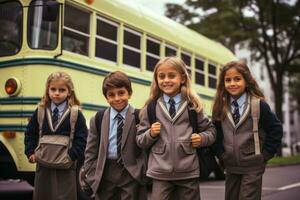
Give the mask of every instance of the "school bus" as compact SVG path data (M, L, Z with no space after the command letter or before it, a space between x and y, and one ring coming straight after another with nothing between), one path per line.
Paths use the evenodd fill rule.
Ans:
M193 83L194 88L205 104L205 110L209 115L216 87L217 77L221 67L227 62L235 59L233 53L222 45L199 34L171 20L156 14L129 1L117 0L0 0L0 132L0 178L12 178L33 173L35 166L29 163L24 154L24 132L29 119L34 111L44 92L46 79L50 73L60 70L67 72L72 76L77 94L82 103L82 109L88 123L97 110L108 105L101 91L101 84L105 75L112 71L119 70L126 72L132 81L134 91L130 101L132 105L138 108L142 107L149 94L149 89L152 79L152 72L157 61L162 57L174 55L179 56L185 61Z

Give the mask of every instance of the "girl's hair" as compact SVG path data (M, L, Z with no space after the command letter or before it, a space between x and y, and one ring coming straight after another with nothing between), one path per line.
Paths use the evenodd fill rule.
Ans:
M43 107L47 107L51 102L51 100L49 96L49 88L51 83L59 80L65 81L64 82L68 89L70 94L67 97L68 105L71 106L76 105L80 105L80 102L76 96L74 89L74 86L71 78L68 74L64 72L59 71L51 74L49 76L46 83L46 87L44 95L41 100L40 105Z
M231 61L224 66L219 76L217 90L217 92L214 100L212 112L212 116L213 120L222 120L225 118L229 103L230 99L230 94L226 91L224 81L226 73L229 69L234 68L242 75L245 80L246 84L246 91L250 96L254 96L261 99L264 99L264 95L261 90L260 90L258 85L244 61Z
M198 112L202 111L203 107L203 105L201 101L199 96L192 90L190 77L187 71L187 68L184 62L178 57L166 57L162 59L156 64L153 74L154 75L152 83L151 82L150 96L146 102L145 105L146 107L151 101L155 100L156 101L163 93L160 89L158 85L157 76L157 72L160 66L164 64L167 65L174 67L175 70L180 73L185 80L185 81L181 86L181 88L180 88L183 99L187 100L191 107L197 111Z

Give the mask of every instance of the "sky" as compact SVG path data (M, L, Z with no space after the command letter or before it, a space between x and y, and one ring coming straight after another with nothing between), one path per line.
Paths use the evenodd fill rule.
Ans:
M165 8L165 4L168 3L173 3L182 4L186 1L184 0L128 0L126 1L131 1L139 4L145 7L155 11L157 14L164 15Z

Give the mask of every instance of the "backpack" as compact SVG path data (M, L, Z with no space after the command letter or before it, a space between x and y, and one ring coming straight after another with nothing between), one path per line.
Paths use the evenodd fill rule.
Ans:
M44 120L45 113L46 109L40 106L39 105L37 115L39 127L39 140L37 148L35 150L35 156L38 163L43 166L48 168L61 169L67 169L71 167L74 163L69 156L68 152L71 148L73 143L74 135L75 131L75 127L78 115L78 110L79 110L78 106L72 106L69 111L70 113L70 123L71 127L70 136L60 135L42 135L42 128Z
M213 152L211 148L212 147L198 147L200 148L196 148L199 162L200 175L200 179L206 179L213 170L217 167L217 163ZM148 117L150 124L152 124L156 122L156 107L157 101L154 100L149 103L147 107L147 111ZM197 114L195 110L189 110L188 112L190 124L191 124L193 129L193 133L198 133L199 131L197 123Z

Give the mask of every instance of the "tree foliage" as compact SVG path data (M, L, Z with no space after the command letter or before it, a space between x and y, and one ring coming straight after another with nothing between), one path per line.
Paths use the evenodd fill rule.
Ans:
M217 40L233 51L235 44L243 41L247 41L252 53L252 58L259 60L263 60L275 95L275 109L279 118L282 119L282 112L281 107L282 103L283 83L283 76L290 72L300 72L300 67L298 63L300 59L300 0L186 0L184 5L166 4L166 16L171 18L210 38Z

